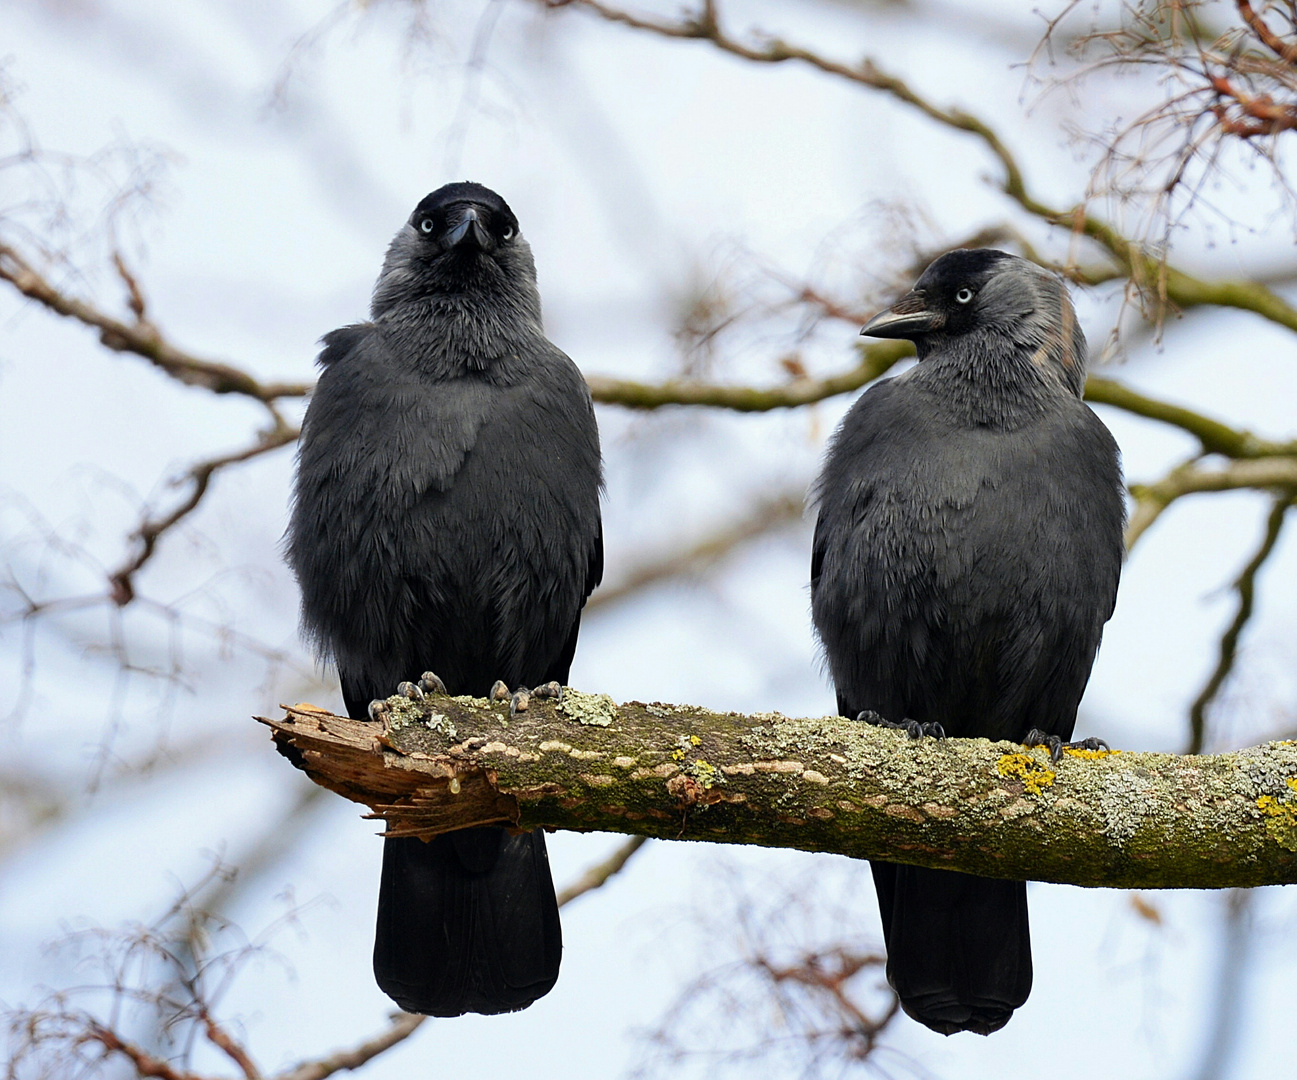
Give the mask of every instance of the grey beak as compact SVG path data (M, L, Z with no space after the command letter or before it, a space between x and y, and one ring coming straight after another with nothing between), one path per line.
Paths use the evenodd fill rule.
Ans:
M478 210L472 206L466 206L462 218L445 235L443 241L446 247L451 248L469 244L481 250L487 250L491 245L491 237L481 223Z
M945 324L945 316L940 312L928 308L925 295L912 291L904 296L889 308L874 316L861 330L861 335L882 338L908 339L938 330Z

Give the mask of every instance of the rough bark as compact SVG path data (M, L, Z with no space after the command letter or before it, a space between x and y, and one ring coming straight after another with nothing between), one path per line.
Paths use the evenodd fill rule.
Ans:
M980 739L909 740L900 733L834 717L806 718L712 712L694 706L631 702L616 707L609 698L568 690L561 705L533 700L529 710L510 719L506 704L464 697L433 696L421 703L394 697L382 723L356 722L306 705L287 708L283 720L266 720L279 750L316 782L372 809L372 817L387 819L387 835L431 835L482 824L608 831L655 837L794 848L954 869L995 877L1127 888L1220 888L1297 882L1297 744L1283 742L1218 756L1073 751L1054 764L1045 750Z

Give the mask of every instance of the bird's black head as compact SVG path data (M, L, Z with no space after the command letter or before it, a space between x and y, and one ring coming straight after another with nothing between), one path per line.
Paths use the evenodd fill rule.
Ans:
M451 252L462 254L489 253L516 240L519 235L518 221L505 200L493 191L479 184L464 182L446 185L425 197L416 208L408 223L418 234L429 250L441 254Z
M860 333L870 337L912 339L921 359L950 342L975 334L988 344L1019 351L1041 369L1049 371L1073 392L1078 394L1083 383L1087 347L1064 283L1055 275L1025 259L994 249L960 249L942 255L925 270L910 292L869 321Z
M463 182L445 185L423 198L390 244L370 307L374 318L400 311L407 320L421 317L429 300L455 298L466 304L486 305L499 318L511 312L539 323L540 311L534 264L529 246L521 235L517 218L501 195L478 183Z

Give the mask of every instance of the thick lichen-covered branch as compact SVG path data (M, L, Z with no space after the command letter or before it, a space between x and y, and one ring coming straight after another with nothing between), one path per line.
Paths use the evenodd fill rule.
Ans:
M427 837L474 824L612 831L644 836L794 848L941 867L997 877L1132 888L1249 886L1297 882L1297 744L1276 743L1231 754L1192 757L1124 752L1070 752L1054 764L1044 750L980 739L908 740L903 734L835 717L800 719L771 714L716 713L692 706L626 703L569 690L561 704L537 701L512 719L505 705L466 697L432 696L422 703L390 698L390 714L379 724L352 720L308 706L292 707L280 720L265 720L280 751L318 783L370 807L373 817L387 820L386 835Z

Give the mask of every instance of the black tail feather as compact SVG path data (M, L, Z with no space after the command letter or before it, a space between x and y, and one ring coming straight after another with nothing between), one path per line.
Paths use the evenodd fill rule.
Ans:
M496 1014L524 1009L555 986L561 959L561 928L543 832L509 835L499 828L477 828L441 835L426 843L415 838L396 838L385 841L374 953L374 971L379 986L405 1011L437 1016L457 1016L467 1012Z
M887 976L908 1015L941 1034L969 1031L985 1034L998 1030L1027 999L1033 981L1025 883L983 878L947 871L873 861L872 866L888 955Z

